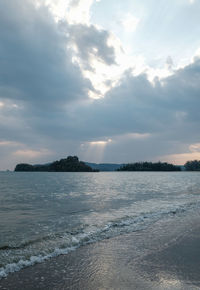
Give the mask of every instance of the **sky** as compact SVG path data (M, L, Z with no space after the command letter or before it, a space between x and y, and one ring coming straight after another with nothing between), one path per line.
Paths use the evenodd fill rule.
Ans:
M13 169L17 163L45 163L76 154L80 160L91 162L124 163L140 161L164 161L182 165L188 160L200 159L200 17L200 0L188 0L78 0L0 0L0 170Z

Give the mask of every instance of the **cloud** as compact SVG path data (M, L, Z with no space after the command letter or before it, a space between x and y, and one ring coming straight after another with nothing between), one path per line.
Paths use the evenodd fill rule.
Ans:
M121 22L125 30L125 31L130 32L131 32L135 31L140 21L140 19L136 17L129 13L128 13Z
M159 158L171 158L175 156L193 156L199 153L199 129L200 117L199 113L200 101L199 95L200 89L200 60L198 51L191 63L177 70L173 66L172 58L168 57L166 65L170 71L161 77L154 78L155 70L152 74L152 82L148 75L151 68L144 65L136 72L138 58L127 59L126 64L121 66L119 55L124 55L121 45L110 32L85 22L69 24L63 17L58 20L52 13L50 8L43 4L35 5L30 0L0 1L0 52L2 56L0 70L0 140L2 168L13 168L16 162L47 162L71 154L77 154L82 159L90 161L118 162L127 162L141 160L155 160ZM97 100L88 99L88 94L105 96ZM77 7L81 1L72 2L67 4Z
M52 152L48 149L43 148L37 149L32 149L30 143L28 147L27 145L22 143L10 140L0 140L0 147L1 165L1 169L4 168L4 169L8 168L13 169L17 163L21 163L25 162L34 163L36 159L37 160L45 160L51 156L53 152Z
M73 24L83 24L89 26L90 24L90 12L92 5L96 2L100 2L100 0L47 0L34 0L33 4L34 3L36 7L47 6L51 12L55 20L55 21L59 22L61 20L67 21L70 25Z
M6 1L0 1L0 52L2 56L0 70L0 124L1 138L4 140L14 140L32 149L20 149L15 152L38 152L37 146L43 148L49 141L54 142L54 137L62 135L62 141L75 135L71 131L71 121L70 117L73 110L73 104L81 102L87 102L88 98L88 93L95 90L89 80L83 76L80 66L73 61L74 51L72 48L72 43L78 47L78 56L82 63L89 64L92 55L107 65L109 65L115 62L115 54L113 48L107 45L109 34L107 31L98 29L94 26L88 26L85 24L75 24L71 25L65 20L60 21L52 14L52 10L55 9L54 2L42 1L39 3L29 0L20 0L13 1L10 0ZM60 5L65 4L59 1Z
M26 154L27 150L32 150L40 153L40 148L45 148L51 152L53 157L58 158L64 155L73 154L79 155L82 160L95 161L124 162L148 160L176 160L180 164L180 160L194 155L188 155L188 148L192 143L192 151L196 150L194 144L199 143L199 109L200 104L199 95L200 60L197 59L184 68L174 71L173 75L160 80L156 79L154 83L150 82L145 74L134 76L131 71L126 71L117 86L109 91L103 99L79 102L69 105L66 110L52 113L48 109L38 114L35 113L31 115L29 110L24 116L18 115L20 109L15 109L16 113L10 121L10 129L6 131L7 125L5 125L4 134L8 136L7 140L22 140L28 148L15 150L15 152L24 152L27 162L30 155ZM50 155L40 155L36 154L33 158L40 160L48 160ZM17 125L21 117L21 126ZM112 139L112 143L107 141ZM85 143L85 147L80 145Z
M179 165L184 165L187 161L194 160L200 160L200 153L193 153L195 152L191 153L175 154L164 156L163 157L162 155L161 160L169 161L167 162L173 163Z
M82 121L79 125L79 135L82 140L86 138L111 138L113 141L109 146L120 160L124 162L119 147L123 151L123 147L119 145L117 150L117 144L124 144L124 148L128 147L127 154L135 159L144 153L144 151L138 152L144 148L148 153L149 158L154 159L171 152L186 152L190 143L199 143L199 127L200 117L199 113L200 101L199 96L200 86L199 82L200 72L200 60L196 58L196 61L182 69L175 71L173 75L161 80L156 79L154 84L149 81L146 75L133 76L131 72L127 71L121 79L119 84L109 92L107 94L104 99L97 100L77 110L76 114ZM120 133L123 139L116 138ZM74 120L75 124L78 121ZM131 152L131 145L133 149Z
M195 143L197 144L192 144L189 146L189 150L192 152L199 152L200 154L200 143Z
M67 17L68 17L68 22L71 24L75 24L79 23L86 24L88 25L90 22L90 9L94 1L95 0L71 0Z
M13 141L4 140L0 140L0 146L7 146L5 147L12 146L17 146L22 145L20 143Z
M166 60L166 65L168 70L172 70L173 66L174 66L173 59L172 60L171 56L168 56Z
M111 65L116 64L115 59L115 52L113 47L108 45L107 43L110 36L109 32L105 30L97 28L93 25L88 26L81 24L73 25L68 27L71 37L71 41L75 46L76 55L79 57L79 60L83 66L84 69L89 70L95 70L95 67L92 67L91 63L94 58L107 65Z
M19 0L13 1L9 0L7 1L0 1L0 37L1 39L0 52L3 57L1 62L0 73L1 82L0 87L0 95L3 102L4 98L15 100L21 100L26 103L30 101L32 105L45 108L49 107L54 108L61 107L69 102L80 99L87 98L87 91L91 86L89 81L84 79L78 66L73 64L71 52L67 47L68 39L67 34L60 29L59 24L55 22L47 7L43 6L36 8L30 0L23 1Z

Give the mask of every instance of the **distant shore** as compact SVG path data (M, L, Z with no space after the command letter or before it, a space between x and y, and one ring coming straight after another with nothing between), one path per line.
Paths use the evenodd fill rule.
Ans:
M164 221L160 221L145 230L102 241L82 247L73 252L27 268L15 273L11 274L6 278L0 280L0 289L64 289L78 289L82 290L105 289L138 289L143 290L150 289L154 290L159 289L200 289L200 246L200 228L199 224L200 212L193 213L191 211L187 216L179 215L172 216Z

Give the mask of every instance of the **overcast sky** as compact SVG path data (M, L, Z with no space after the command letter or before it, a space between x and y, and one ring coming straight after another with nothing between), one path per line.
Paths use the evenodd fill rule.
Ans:
M75 0L0 0L0 170L13 169L17 163L24 162L34 164L48 162L71 155L77 155L82 161L120 163L140 161L165 161L183 165L187 160L200 159L200 0L186 0Z

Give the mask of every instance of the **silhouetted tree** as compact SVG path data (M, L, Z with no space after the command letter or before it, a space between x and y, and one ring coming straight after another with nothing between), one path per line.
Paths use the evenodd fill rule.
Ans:
M200 171L200 161L198 160L195 160L191 161L187 161L184 165L186 170L189 171Z

